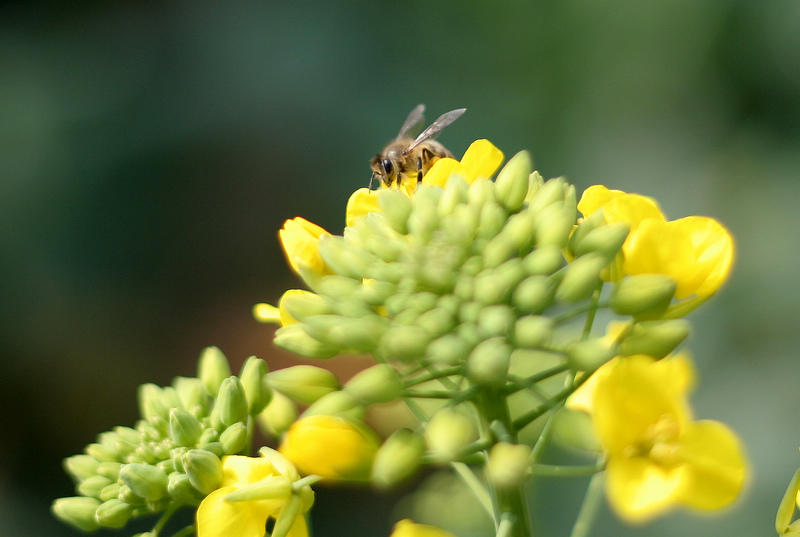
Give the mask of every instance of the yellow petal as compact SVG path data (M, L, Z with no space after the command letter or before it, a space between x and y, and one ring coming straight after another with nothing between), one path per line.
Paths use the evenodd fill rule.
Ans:
M501 164L504 158L503 153L488 140L482 139L472 143L460 161L466 171L466 180L469 185L479 177L490 178Z
M670 224L682 230L687 237L692 246L699 283L693 293L703 297L711 296L726 280L732 267L734 256L734 246L732 236L721 224L712 218L694 216L677 220Z
M284 228L279 231L279 235L287 260L294 271L299 274L299 263L303 263L311 271L320 274L325 273L325 264L319 252L319 238L324 235L331 235L326 230L300 217L285 221Z
M367 214L375 212L382 212L378 203L378 196L376 191L371 191L366 188L360 188L353 193L348 200L346 208L346 226L353 226L358 218Z
M324 415L313 415L302 418L294 423L284 437L279 449L302 473L308 475L315 474L327 479L340 480L361 480L368 479L374 457L379 446L377 436L363 425L341 417Z
M459 162L451 158L441 158L435 162L431 168L425 175L422 180L423 184L433 186L439 186L444 187L451 175L456 174L466 178L467 172L463 165Z
M648 458L636 457L634 458L622 458L609 460L606 470L606 489L609 503L621 517L631 522L644 522L668 510L675 502L675 497L683 479L681 469L666 470L654 464Z
M391 537L455 537L453 534L435 526L415 523L409 519L404 519L395 524Z
M720 422L709 420L702 420L689 423L680 438L680 455L686 462L686 478L682 483L680 494L680 502L698 509L711 510L722 508L735 500L741 491L745 480L747 466L740 440L730 428Z
M267 518L274 513L274 506L267 502L262 501L240 502L225 502L224 497L236 488L231 486L218 489L210 494L203 500L198 508L196 516L198 537L228 537L232 535L239 537L263 537Z
M253 308L253 315L257 322L272 324L282 324L281 316L279 308L265 303L258 303Z

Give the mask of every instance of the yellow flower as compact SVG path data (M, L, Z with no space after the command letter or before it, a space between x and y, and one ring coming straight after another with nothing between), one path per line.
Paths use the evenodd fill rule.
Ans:
M453 534L435 526L415 523L409 519L404 519L395 524L391 537L455 537Z
M380 443L376 435L364 425L338 416L322 415L312 415L300 419L291 426L282 441L279 450L285 456L305 475L317 475L325 479L355 481L369 479L372 463Z
M321 274L326 274L326 265L319 252L319 239L323 236L331 234L324 229L300 217L285 221L284 227L278 233L287 259L291 267L297 274L301 273L301 266L312 273Z
M292 289L287 291L281 296L278 307L263 303L256 304L253 309L254 316L256 320L262 323L277 324L281 326L287 326L298 322L288 310L287 303L293 300L297 303L298 301L318 299L318 295L309 291L296 289Z
M422 184L440 186L444 186L451 175L456 174L465 179L468 184L481 177L488 178L492 176L504 159L503 153L487 140L477 140L471 144L460 161L450 158L442 158L438 160L422 179ZM346 211L346 226L352 226L356 219L369 213L381 212L378 202L378 196L366 188L362 188L353 193L348 201ZM407 196L411 198L417 187L417 181L405 181L397 188Z
M313 494L308 487L298 495L292 491L292 483L300 479L296 470L286 458L277 452L268 448L262 448L260 457L228 456L223 458L223 481L221 487L206 497L201 503L197 512L197 537L227 537L233 535L240 537L263 537L268 519L276 519L276 527L288 528L287 537L307 537L308 533L303 513L310 508L313 501Z
M624 260L621 267L621 275L658 274L670 276L677 285L675 296L678 300L692 298L680 307L673 307L666 317L675 317L687 313L712 296L728 277L733 262L734 248L731 235L721 224L712 218L696 216L667 221L655 201L647 197L609 189L596 184L585 191L578 205L579 210L587 217L600 210L606 223L627 223L630 227L630 232L622 248Z
M708 420L693 421L689 407L684 398L685 382L666 382L657 362L645 356L632 356L614 361L606 373L597 379L593 399L592 417L596 433L607 454L606 487L610 503L622 518L635 522L647 520L678 504L703 510L715 510L730 504L741 491L746 471L746 464L738 438L725 424Z

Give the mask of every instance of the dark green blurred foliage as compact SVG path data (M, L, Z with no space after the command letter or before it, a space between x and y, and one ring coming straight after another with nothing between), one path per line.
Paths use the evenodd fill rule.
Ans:
M59 461L92 440L97 432L135 421L135 386L190 373L202 347L219 344L237 365L252 353L265 358L273 368L294 362L270 346L271 330L251 321L250 307L298 284L285 265L275 233L285 219L301 214L335 232L342 228L345 201L351 192L369 182L368 159L394 135L411 107L424 101L430 119L463 105L469 112L440 137L459 156L472 139L487 137L510 155L527 147L544 176L567 175L580 189L595 183L654 196L671 218L692 214L712 215L730 227L738 241L738 263L731 282L694 320L697 329L690 343L703 379L695 401L699 415L729 422L746 441L755 470L749 491L740 504L717 519L679 513L643 529L626 529L606 512L594 535L769 535L778 500L798 461L797 385L800 251L795 231L800 169L800 6L797 2L719 1L410 2L340 3L23 3L0 8L0 346L2 350L0 474L0 509L7 535L68 535L46 512L52 499L72 493ZM388 535L392 523L386 498L367 516L355 490L340 497L323 489L313 520L318 535ZM566 535L577 507L581 487L559 485L555 496L536 484L540 535Z

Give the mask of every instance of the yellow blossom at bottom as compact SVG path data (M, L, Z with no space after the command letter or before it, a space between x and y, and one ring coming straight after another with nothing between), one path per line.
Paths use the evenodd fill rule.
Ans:
M415 523L409 519L403 519L395 524L391 537L455 537L453 534L435 526Z
M685 388L663 380L664 368L646 356L633 356L615 361L605 375L597 379L594 391L592 417L596 432L607 454L606 485L609 501L620 516L632 522L645 521L664 512L677 504L703 510L715 510L723 507L735 500L742 488L746 473L746 463L739 439L725 424L708 420L694 421L684 397Z
M201 503L197 511L197 537L264 537L266 524L270 518L280 520L282 514L291 516L293 520L285 521L289 526L287 537L308 537L308 532L303 514L310 506L310 495L306 501L292 495L291 483L299 479L298 473L286 458L273 450L263 448L261 457L229 456L223 458L223 481L221 487L207 496ZM255 499L241 499L248 493Z
M367 480L370 476L371 467L379 446L379 439L367 426L339 416L321 415L311 415L300 419L291 426L278 449L305 475L317 475L326 479L337 480Z

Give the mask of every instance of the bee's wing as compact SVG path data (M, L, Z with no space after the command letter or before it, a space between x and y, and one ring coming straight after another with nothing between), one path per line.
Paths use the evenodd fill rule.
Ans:
M404 150L404 154L408 154L412 150L418 145L428 139L435 137L439 132L459 118L466 110L466 108L462 108L453 110L442 115L420 134L409 147Z
M406 137L409 131L423 122L424 120L425 104L418 104L411 112L403 124L396 138L398 140Z

